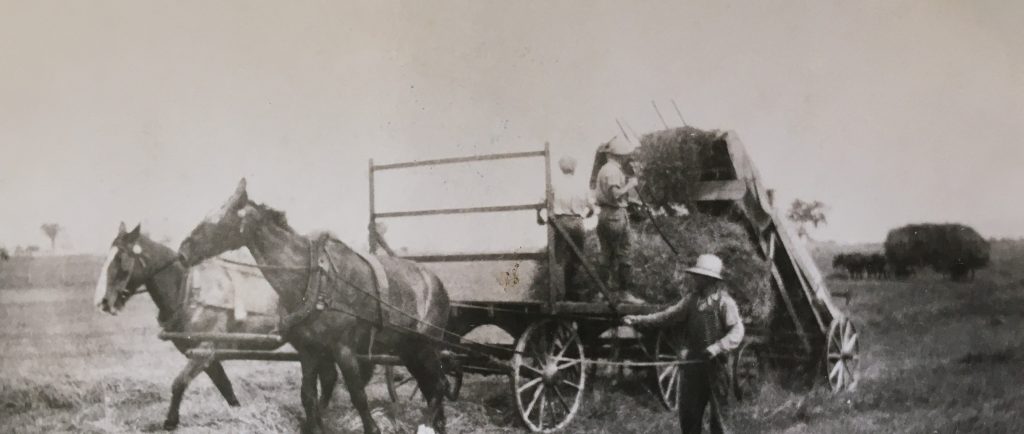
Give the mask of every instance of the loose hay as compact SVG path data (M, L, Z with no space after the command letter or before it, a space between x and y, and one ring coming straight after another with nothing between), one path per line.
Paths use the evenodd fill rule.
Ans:
M679 252L676 256L659 236L652 222L644 222L634 226L634 242L630 260L633 265L633 292L652 303L667 303L679 300L680 290L694 287L692 281L685 269L689 268L700 254L711 253L721 257L725 265L723 275L725 287L738 303L742 315L755 323L764 324L770 317L775 306L775 298L771 284L770 265L755 248L746 230L739 224L717 217L699 214L684 216L659 216L655 220ZM596 232L590 231L586 235L585 252L588 262L601 272L604 266L601 261L600 247ZM582 288L589 288L586 297L595 297L598 292L596 285L582 270L577 277L576 286ZM547 270L543 262L533 285L536 290L541 290L547 282Z
M640 169L639 175L642 181L642 193L653 207L671 212L671 204L683 204L690 207L692 198L698 183L702 181L729 179L735 179L735 174L727 152L722 134L718 131L706 131L691 127L683 127L658 131L644 135L641 139L641 145L634 154L634 159Z

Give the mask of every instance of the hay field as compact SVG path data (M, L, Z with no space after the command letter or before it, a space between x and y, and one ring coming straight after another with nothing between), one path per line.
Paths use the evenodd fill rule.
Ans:
M740 432L822 433L827 432L1024 432L1024 307L1024 243L993 243L993 265L971 283L955 284L929 276L905 282L831 282L835 289L854 292L849 308L862 331L863 376L858 391L833 395L820 388L808 391L788 391L769 383L759 400L738 407L737 424ZM156 339L155 309L145 296L131 301L122 315L111 317L90 308L91 285L79 285L2 289L0 297L0 432L159 432L170 396L169 385L185 361L169 344ZM296 432L303 415L298 398L298 365L293 363L225 362L243 406L229 409L205 376L198 377L187 392L181 411L181 433L234 432ZM663 411L638 382L627 379L615 386L602 380L592 388L569 432L626 433L675 431L675 414ZM499 378L468 377L462 401L448 404L450 432L520 432L506 380ZM378 376L368 393L378 416L391 422L390 432L407 432L422 418L420 401L390 404ZM343 387L338 387L325 419L332 433L360 432ZM12 275L11 263L1 263L0 282Z

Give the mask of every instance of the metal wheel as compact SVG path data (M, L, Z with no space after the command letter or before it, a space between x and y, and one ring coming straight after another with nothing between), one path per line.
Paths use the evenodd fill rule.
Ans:
M737 352L733 362L733 383L734 393L737 399L741 401L753 397L760 383L764 370L764 366L760 358L759 350L755 345L749 344L743 344Z
M568 424L577 412L582 401L586 377L583 345L572 322L543 320L530 325L517 341L515 354L512 360L513 392L521 419L532 432L550 432L561 429Z
M826 378L832 391L837 392L854 388L858 380L859 352L858 334L852 322L848 318L842 317L833 321L828 332L825 353Z

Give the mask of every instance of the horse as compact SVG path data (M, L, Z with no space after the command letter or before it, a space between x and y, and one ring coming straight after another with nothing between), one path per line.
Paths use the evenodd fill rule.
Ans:
M399 258L383 257L375 260L361 255L340 241L303 236L289 226L283 212L249 200L244 177L220 208L200 222L180 245L178 252L183 264L193 264L226 251L247 247L279 296L282 307L291 314L303 315L281 335L298 350L302 374L300 398L306 415L304 432L319 432L324 428L316 401L315 362L321 353L333 356L341 371L353 405L360 417L365 434L375 434L381 432L370 415L363 381L358 378L358 355L372 350L397 356L412 374L428 404L428 425L438 432L445 432L444 398L450 393L436 344L444 338L450 307L448 294L439 278L417 263ZM317 278L322 284L318 296L310 297ZM387 291L382 291L380 271L386 276Z
M111 315L117 315L131 297L140 292L147 292L159 310L157 319L162 329L168 332L227 332L270 333L277 325L277 316L249 315L243 320L232 318L231 310L202 304L190 304L186 299L188 292L187 283L189 271L179 263L177 252L142 235L139 225L129 232L122 221L100 273L94 298L94 306ZM230 406L235 407L240 405L222 365L211 356L191 358L173 382L171 403L163 426L170 431L179 425L179 409L184 392L192 380L201 372L205 372ZM321 386L325 392L320 405L327 406L337 380L337 373L332 360L321 360L318 372ZM212 348L212 344L174 341L175 348L183 354L190 349L199 347ZM271 346L236 346L233 348L272 350L284 344ZM201 287L196 290L202 293L220 290L219 288Z

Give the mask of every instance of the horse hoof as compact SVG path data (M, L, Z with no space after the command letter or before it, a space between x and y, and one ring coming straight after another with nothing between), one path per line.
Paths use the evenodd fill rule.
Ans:
M163 423L163 426L164 430L169 430L167 431L175 430L178 426L178 421L169 419Z
M230 407L239 407L241 406L240 402L236 399L232 399L234 400L229 400L228 403Z

